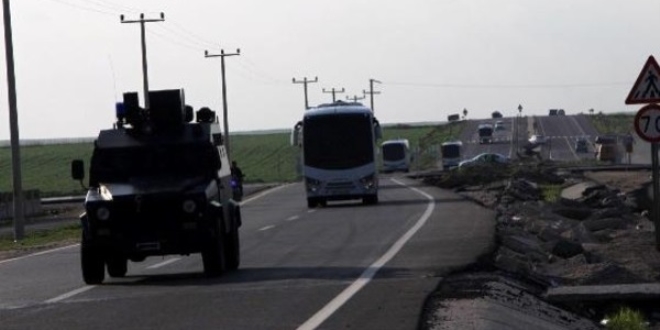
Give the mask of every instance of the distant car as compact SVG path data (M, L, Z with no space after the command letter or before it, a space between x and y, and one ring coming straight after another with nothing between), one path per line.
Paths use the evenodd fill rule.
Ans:
M497 153L482 153L470 159L465 160L460 162L458 166L459 168L463 168L468 167L480 165L499 164L505 164L509 162L508 157Z
M496 121L494 128L496 131L499 130L506 130L506 126L505 128L504 123L503 121Z
M539 144L545 144L548 140L548 138L542 135L540 135L534 134L536 135L532 135L529 140L530 143Z
M578 138L575 142L575 151L578 153L587 153L588 151L588 142L586 138Z

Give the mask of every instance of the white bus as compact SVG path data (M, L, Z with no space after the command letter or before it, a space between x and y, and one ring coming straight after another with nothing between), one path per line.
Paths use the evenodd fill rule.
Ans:
M297 123L292 133L292 143L302 148L302 172L306 189L308 207L325 206L328 200L340 200L361 199L364 204L376 204L378 200L378 183L376 153L377 155L376 141L381 135L380 127L371 110L359 103L338 101L334 103L325 104L306 110L303 119Z
M406 139L397 139L395 140L389 140L385 141L381 144L382 154L382 159L383 171L386 172L402 171L407 172L409 171L412 158L409 145L409 141Z
M441 150L443 169L449 169L454 167L458 167L458 166L462 159L462 141L451 141L449 142L445 142L441 144Z

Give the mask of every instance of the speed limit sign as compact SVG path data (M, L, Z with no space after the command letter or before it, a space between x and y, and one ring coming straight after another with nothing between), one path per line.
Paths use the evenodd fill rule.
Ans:
M650 104L645 106L638 111L635 117L634 122L635 129L640 138L648 142L655 143L660 142L660 106L656 104Z

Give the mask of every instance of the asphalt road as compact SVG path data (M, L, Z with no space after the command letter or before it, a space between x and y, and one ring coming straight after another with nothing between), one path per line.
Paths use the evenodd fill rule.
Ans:
M565 116L543 116L535 117L537 124L537 133L546 136L549 140L544 147L544 151L549 159L561 161L574 161L591 159L595 158L594 153L593 142L598 133L593 127L588 119L583 115L567 115ZM575 148L575 141L580 137L585 137L589 141L588 146L588 152L584 153L578 153Z
M243 226L241 230L242 268L219 278L206 278L203 273L200 255L148 258L144 263L130 263L127 278L112 279L99 286L86 286L81 280L78 245L0 262L0 328L5 329L360 329L415 329L425 299L436 287L441 277L449 271L469 264L491 247L494 233L494 214L452 193L402 178L381 177L380 204L366 207L358 203L331 203L325 208L307 209L302 184L282 186L246 200L243 205Z

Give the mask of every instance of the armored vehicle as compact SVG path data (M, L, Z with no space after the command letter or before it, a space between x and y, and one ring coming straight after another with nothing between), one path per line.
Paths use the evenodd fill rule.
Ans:
M230 166L216 114L206 107L197 111L194 123L192 107L184 105L183 90L149 91L150 109L139 108L137 93L124 93L124 103L117 103L117 122L112 129L102 130L95 141L90 164L88 190L84 204L85 210L80 219L82 224L81 259L83 280L89 284L103 283L106 268L110 277L122 277L126 274L128 260L139 262L148 257L174 254L185 255L201 252L205 274L215 276L239 267L240 260L239 245L240 205L231 198ZM71 169L73 178L83 183L85 173L83 160L73 160Z

